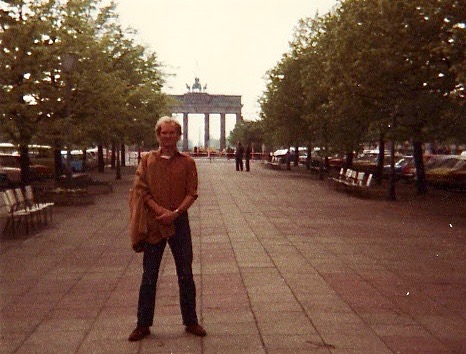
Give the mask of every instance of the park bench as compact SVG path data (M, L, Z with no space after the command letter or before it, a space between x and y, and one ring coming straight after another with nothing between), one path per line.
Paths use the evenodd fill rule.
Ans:
M33 191L31 186L25 186L25 192L20 188L10 188L0 192L0 217L4 222L2 233L2 235L11 235L15 236L17 230L23 223L27 234L31 229L35 229L36 225L43 223L47 225L47 215L50 215L50 221L51 219L53 203L35 203Z
M363 194L367 193L371 185L372 179L372 174L363 172L359 172L348 168L348 169L341 168L338 176L332 179L332 180L336 189L343 190L347 192L355 192L359 194Z

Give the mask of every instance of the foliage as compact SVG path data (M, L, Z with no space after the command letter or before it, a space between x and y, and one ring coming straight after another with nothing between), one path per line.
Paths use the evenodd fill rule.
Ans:
M275 145L288 145L292 140L306 141L335 150L348 152L357 151L362 143L372 141L375 137L384 136L393 141L403 142L409 140L417 144L439 141L466 142L464 81L466 32L463 1L457 0L347 0L339 3L332 11L325 15L302 19L299 23L289 50L268 74L266 89L259 102L262 108L261 116L267 133ZM294 79L287 81L288 75Z
M247 143L248 144L253 144L257 149L261 147L264 141L263 138L263 131L262 122L258 121L241 121L236 124L234 129L232 130L228 139L230 146L236 146L236 144L239 140L245 147Z
M50 144L55 148L84 148L91 145L108 144L114 141L123 142L140 142L148 130L152 132L152 128L166 105L161 89L164 81L156 55L134 42L134 31L122 29L114 12L115 4L103 0L37 1L16 0L0 4L0 43L2 47L0 54L0 132L10 141L18 145L27 158L27 146L32 143ZM69 57L77 59L72 67L66 69L65 62Z

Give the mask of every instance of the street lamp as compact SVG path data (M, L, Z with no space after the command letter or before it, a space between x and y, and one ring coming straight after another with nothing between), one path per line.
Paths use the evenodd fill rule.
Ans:
M68 140L67 143L66 170L66 176L69 181L72 175L71 162L71 144L70 140L71 132L71 122L70 103L72 91L71 73L76 69L76 65L78 60L78 56L74 53L66 53L62 55L62 69L64 74L65 84L65 102L66 136Z

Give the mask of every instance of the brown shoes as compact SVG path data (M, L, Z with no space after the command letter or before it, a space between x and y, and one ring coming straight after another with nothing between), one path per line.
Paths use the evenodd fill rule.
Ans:
M187 325L185 328L186 332L190 333L196 336L202 337L206 336L207 333L206 332L202 326L198 324L190 324L192 325Z
M150 332L149 327L143 327L137 326L130 335L128 339L130 341L139 341L145 337L146 336L150 334Z

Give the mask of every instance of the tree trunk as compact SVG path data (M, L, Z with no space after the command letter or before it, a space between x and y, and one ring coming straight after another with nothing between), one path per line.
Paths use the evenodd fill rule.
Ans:
M82 151L83 154L82 159L82 172L85 172L87 169L87 151L88 150L84 149Z
M395 165L395 144L394 140L391 140L390 154L391 156L390 167L389 186L388 199L394 201L396 200L396 186Z
M125 155L126 157L126 152L125 145L123 144L121 144L120 155L121 153L121 166L124 167L126 166Z
M21 179L21 183L23 186L28 185L31 179L30 176L30 165L29 154L29 150L27 145L20 145L19 147L20 157Z
M63 173L63 164L61 152L61 148L59 147L55 147L53 153L54 151L54 167L55 177L55 181L58 181L60 177Z
M294 161L294 166L298 166L299 162L299 148L296 144L295 148Z
M98 146L98 172L100 173L104 173L105 167L105 163L103 151L103 147L100 143Z
M120 161L121 163L120 155L120 151L121 150L117 149L116 154L116 178L117 180L121 180L121 167Z
M306 165L306 169L309 170L310 170L312 155L312 146L310 143L308 146L307 144L307 148Z
M111 159L111 169L115 169L116 165L116 145L113 141L111 148L112 152Z
M352 167L353 163L354 154L352 150L351 152L347 152L345 155L345 161L343 166L345 169L350 168Z
M290 155L291 151L290 150L290 146L287 147L288 151L286 155L285 154L286 158L286 168L287 170L291 170L291 162Z
M385 151L385 146L384 133L381 132L379 138L379 150L376 169L375 173L376 183L379 185L383 184L382 183L383 175L384 159Z
M427 184L426 180L424 164L423 155L422 143L415 141L413 144L413 157L416 169L416 177L415 182L418 194L422 195L427 193Z

